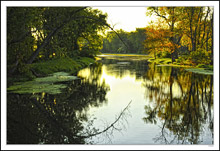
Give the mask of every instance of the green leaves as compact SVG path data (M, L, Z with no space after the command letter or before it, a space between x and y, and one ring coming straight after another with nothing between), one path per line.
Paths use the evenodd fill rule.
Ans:
M187 48L185 53L190 54L186 60L180 59L178 63L183 64L186 62L188 62L193 65L197 65L202 63L206 64L212 64L213 60L213 21L212 19L213 11L211 7L147 7L147 15L150 15L152 18L152 14L158 18L158 22L154 22L151 26L146 27L147 32L146 47L147 51L154 53L155 57L158 51L171 51L172 62L175 62L175 59L178 59L178 55L181 55L181 51L183 48Z
M141 28L137 28L136 31L132 32L126 32L122 30L118 30L117 32L118 34L126 44L126 47L123 43L115 33L111 31L107 33L108 34L104 37L103 38L103 47L101 51L101 52L114 53L142 53L143 50L144 52L144 45L143 43L146 37L145 33L145 29Z
M97 33L107 28L106 14L102 14L102 12L98 10L94 10L90 8L82 7L8 7L7 10L7 45L7 60L8 65L12 65L18 62L16 67L21 65L19 64L31 63L37 61L50 59L52 57L75 57L81 54L79 49L84 50L84 54L89 54L84 56L93 56L97 54L102 47L101 37ZM85 44L80 46L79 39L83 37L83 42L87 42Z

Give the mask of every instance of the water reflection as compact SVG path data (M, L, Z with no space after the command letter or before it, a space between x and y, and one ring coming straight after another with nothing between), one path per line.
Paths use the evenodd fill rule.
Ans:
M103 58L101 62L103 63L105 67L104 67L107 74L116 77L114 78L119 78L121 79L126 76L135 77L136 80L142 79L143 75L147 72L148 68L148 62L145 58L145 60L135 58L131 58L123 57L122 58L118 59L120 58L115 59L117 58L107 59L109 58Z
M187 72L182 68L177 68L166 66L157 66L154 64L150 64L145 60L135 60L128 58L104 58L101 62L103 65L100 81L104 80L110 86L111 90L108 94L109 102L108 108L113 109L125 100L122 96L129 100L130 98L139 99L138 95L144 95L137 91L145 90L145 98L146 104L141 108L144 108L145 116L137 115L136 118L140 118L149 126L149 124L159 127L159 130L154 130L154 136L151 138L153 141L144 142L147 138L134 138L141 141L137 143L133 140L126 140L131 144L209 144L212 139L213 141L213 76L198 74ZM146 130L143 125L137 125L144 131ZM136 87L137 83L141 83L141 88ZM134 119L127 123L131 124L135 123ZM131 127L130 131L139 131L136 129ZM136 115L137 109L133 111L133 115ZM84 70L81 75L86 75ZM117 98L117 103L113 99ZM147 131L151 131L148 127ZM122 145L124 142L120 140ZM139 110L142 110L139 105ZM112 142L117 144L119 142ZM129 87L134 87L133 89Z
M158 66L148 63L147 59L142 59L126 57L105 57L98 62L80 71L77 75L82 79L65 83L69 86L63 90L63 93L54 95L45 93L29 94L7 94L7 142L10 144L36 144L40 143L47 144L62 144L66 143L77 144L89 144L93 143L104 144L101 140L104 140L106 136L96 136L89 139L85 137L100 132L117 119L116 115L120 113L132 99L131 105L129 109L131 116L125 120L127 126L112 127L116 129L120 128L120 132L115 131L111 131L111 144L213 144L213 76L190 73L181 68L176 68L165 66ZM103 122L108 124L103 126Z
M145 106L146 114L147 116L142 119L147 123L152 123L157 124L158 121L162 121L161 130L158 135L155 139L155 141L160 141L160 143L171 144L200 144L204 140L199 136L203 135L207 129L213 134L213 115L212 111L213 97L213 76L209 76L197 74L192 73L183 71L179 68L172 68L159 67L155 68L155 65L152 64L151 67L150 72L147 73L147 79L145 79L144 85L147 89L146 90L146 96L151 102L151 104Z
M15 94L9 93L7 96L7 144L36 144L40 143L45 144L61 144L65 143L80 144L90 143L85 141L85 137L81 137L90 135L88 134L93 134L99 130L95 129L92 124L92 120L88 119L87 110L91 107L98 107L107 102L106 94L109 88L104 82L101 84L97 84L97 80L101 72L97 72L98 67L96 67L92 74L94 76L92 82L87 80L77 80L67 83L68 87L60 94L54 95L50 95L46 93L36 94ZM81 123L85 122L91 122L90 126L86 127Z

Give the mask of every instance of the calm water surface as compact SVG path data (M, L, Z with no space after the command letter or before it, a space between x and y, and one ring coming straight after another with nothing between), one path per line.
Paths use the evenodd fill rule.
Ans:
M166 144L213 144L213 76L198 74L187 72L182 68L176 68L165 66L159 66L148 63L147 59L143 57L129 57L99 56L103 59L78 72L80 79L64 83L68 85L60 94L52 94L42 93L24 94L8 93L7 98L7 140L9 144L61 144L65 143L76 144Z

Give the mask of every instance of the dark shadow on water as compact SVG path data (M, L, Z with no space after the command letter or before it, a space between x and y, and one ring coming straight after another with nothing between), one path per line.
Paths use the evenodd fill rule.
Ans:
M106 95L110 90L109 85L105 83L105 79L101 82L102 73L104 68L108 75L121 79L126 76L134 76L136 80L140 80L145 91L145 98L147 101L147 105L143 106L145 113L145 117L138 117L147 124L151 124L160 127L160 129L153 139L156 144L211 144L206 142L205 133L211 134L212 144L213 144L213 83L213 76L198 74L187 72L182 68L177 68L165 66L158 66L151 64L145 59L140 60L133 58L126 57L120 58L104 58L100 61L88 67L89 74L85 77L80 75L81 79L62 83L68 86L59 94L36 93L30 94L23 94L7 93L7 144L91 144L85 137L101 131L93 126L93 122L88 115L90 108L98 108L109 103ZM86 126L82 123L91 123Z
M109 92L109 87L104 84L106 83L98 84L97 82L100 72L97 72L98 68L95 68L93 75L94 75L93 81L81 80L77 80L70 82L64 84L68 84L67 88L63 90L63 93L54 95L49 94L45 93L31 94L19 94L7 93L7 143L11 144L63 144L67 143L76 144L85 144L85 138L81 137L81 135L88 135L96 132L99 130L92 127L84 127L82 123L89 120L87 116L87 110L91 107L98 107L107 102L106 94L108 90Z
M213 114L212 110L213 106L213 76L208 75L204 75L186 72L180 68L166 67L160 67L155 68L155 65L152 65L150 71L152 71L147 73L147 78L144 85L146 88L146 97L149 98L154 107L147 105L145 107L146 115L143 119L146 123L157 124L158 122L162 122L160 126L161 130L155 138L154 137L155 142L160 142L160 144L199 144L203 142L203 136L206 131L210 131L213 140Z

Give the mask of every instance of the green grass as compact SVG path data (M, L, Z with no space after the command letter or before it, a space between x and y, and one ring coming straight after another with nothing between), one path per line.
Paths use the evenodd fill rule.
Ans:
M55 72L67 72L72 74L76 74L77 71L95 61L93 59L84 57L80 58L72 58L66 57L64 58L58 58L51 60L43 62L31 64L30 67L32 69L37 73L41 75L45 76L49 74L51 74Z
M76 75L79 70L87 66L91 63L95 63L95 59L84 57L72 58L66 57L61 58L55 58L51 60L41 62L37 62L29 65L24 65L21 72L18 74L11 77L7 77L7 84L8 86L13 85L14 82L18 82L31 80L37 77L30 71L33 70L38 76L43 77L47 76L56 72L66 72L71 74L72 75Z

